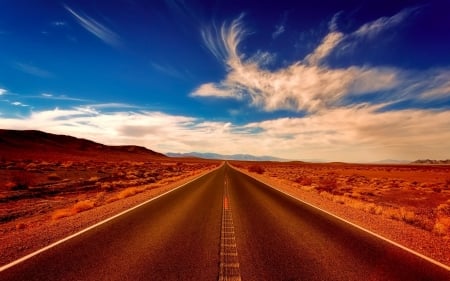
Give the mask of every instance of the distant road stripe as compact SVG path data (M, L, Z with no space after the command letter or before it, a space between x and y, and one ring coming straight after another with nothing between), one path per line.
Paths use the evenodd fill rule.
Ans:
M231 209L229 204L228 189L228 182L225 178L224 187L223 207L222 220L221 241L220 250L219 281L241 281L240 271L236 244L235 237L234 228Z
M69 240L82 234L97 227L114 219L121 216L142 206L150 202L166 195L191 183L219 169L223 166L223 164L218 167L214 169L207 173L197 177L177 187L157 196L150 199L144 202L113 216L93 225L82 230L76 233L62 239L47 246L25 256L5 265L0 268L0 272L5 271L5 270L25 261L33 257L54 247Z
M338 216L325 210L311 204L283 191L278 189L273 186L266 183L250 175L249 176L262 184L271 188L302 203L322 212L354 227L365 232L393 245L406 251L437 266L442 268L450 272L450 266L448 266L427 256L426 256L396 242L382 236L365 228ZM243 173L230 165L229 166L240 173Z

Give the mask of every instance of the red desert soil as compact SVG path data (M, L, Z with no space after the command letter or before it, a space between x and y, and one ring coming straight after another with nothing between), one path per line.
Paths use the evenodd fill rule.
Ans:
M231 161L232 165L242 171L278 189L330 212L416 251L450 266L450 165L377 165L334 163L317 163L289 162L285 163L271 162L247 162Z
M198 159L182 159L170 158L142 147L132 146L107 146L86 140L65 136L54 135L36 131L22 131L0 130L0 266L12 261L102 220L174 188L219 166L221 162Z

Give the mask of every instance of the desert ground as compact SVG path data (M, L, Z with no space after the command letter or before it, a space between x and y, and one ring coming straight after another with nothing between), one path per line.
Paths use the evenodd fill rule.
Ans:
M450 264L450 165L422 165L418 164L392 165L333 163L275 162L259 162L231 161L232 165L242 171L284 192L301 199L394 241L447 264Z
M165 158L145 162L125 161L101 162L93 160L83 161L42 161L38 160L0 161L0 253L0 263L3 264L36 249L38 245L45 245L46 241L51 241L62 237L107 217L132 206L178 186L183 183L219 166L221 162L196 159L175 159ZM99 219L92 220L92 216ZM43 231L47 234L42 235Z

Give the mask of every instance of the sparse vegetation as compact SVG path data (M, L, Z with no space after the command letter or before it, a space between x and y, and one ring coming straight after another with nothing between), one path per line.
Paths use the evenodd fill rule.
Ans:
M450 197L450 166L404 165L361 165L340 163L336 164L290 163L275 163L264 165L264 178L270 178L307 192L314 192L327 200L372 214L403 222L443 236L450 237L450 208L446 209L450 202L441 203ZM258 174L252 167L259 164L244 162L233 162L233 165L249 171Z
M17 191L20 190L26 190L30 188L34 183L34 178L29 172L25 171L15 171L10 174L10 180L9 180L3 185L8 189Z
M93 208L95 204L93 201L89 200L83 200L85 201L80 201L74 204L71 208L63 209L58 210L53 213L52 218L53 220L57 220L61 218L71 216L81 212L89 210Z
M248 170L250 172L254 172L258 174L263 174L265 171L263 167L259 165L253 165L249 167Z

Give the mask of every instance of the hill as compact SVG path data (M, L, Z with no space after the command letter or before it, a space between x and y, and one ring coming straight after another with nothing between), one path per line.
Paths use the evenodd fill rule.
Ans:
M7 160L17 160L21 159L40 160L88 160L111 161L123 160L142 161L154 158L163 158L167 156L162 154L148 149L144 147L128 145L120 146L110 146L101 144L90 140L64 135L58 135L35 130L8 130L0 129L0 159Z

